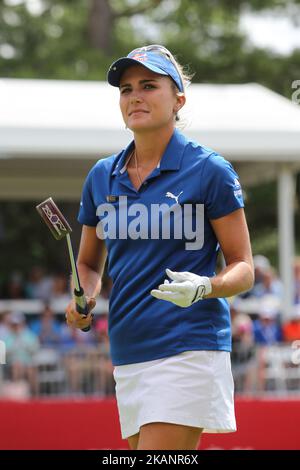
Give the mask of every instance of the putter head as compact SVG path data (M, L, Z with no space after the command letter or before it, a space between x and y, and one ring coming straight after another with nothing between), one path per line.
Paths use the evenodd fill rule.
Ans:
M50 230L55 238L55 239L59 240L65 237L67 234L73 232L70 226L50 196L49 198L44 201L35 207Z

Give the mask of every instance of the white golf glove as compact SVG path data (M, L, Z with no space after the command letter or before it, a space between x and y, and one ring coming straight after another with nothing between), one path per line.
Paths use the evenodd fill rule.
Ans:
M207 277L198 275L188 272L174 272L167 268L166 273L172 281L166 280L165 279L164 284L159 285L158 289L154 289L150 292L152 296L158 299L169 301L180 307L188 307L197 301L202 300L204 296L209 295L212 291L211 280Z

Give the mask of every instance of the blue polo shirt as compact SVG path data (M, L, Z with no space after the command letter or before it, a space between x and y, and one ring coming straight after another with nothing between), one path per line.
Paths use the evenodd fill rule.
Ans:
M187 138L176 129L173 134L159 164L148 177L139 190L134 188L127 174L126 162L134 146L134 142L118 154L99 160L87 175L83 190L78 219L81 224L97 227L97 234L105 240L108 253L108 272L114 283L110 298L109 331L112 359L114 366L153 360L174 355L189 350L231 350L230 315L227 300L223 298L202 300L186 308L180 308L170 302L156 299L149 292L164 281L166 268L176 271L187 271L210 277L214 276L219 245L209 220L216 219L243 207L242 191L236 173L231 164L215 152Z

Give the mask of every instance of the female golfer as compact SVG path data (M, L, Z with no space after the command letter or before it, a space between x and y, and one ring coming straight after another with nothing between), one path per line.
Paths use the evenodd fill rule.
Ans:
M238 177L230 163L213 151L187 138L175 128L179 110L185 105L186 76L170 52L162 46L152 45L138 48L112 64L108 73L108 82L120 90L120 108L126 127L132 131L134 138L127 148L117 154L101 160L90 170L84 185L78 220L83 226L78 261L78 271L92 310L101 287L101 279L107 252L109 276L114 280L110 299L109 334L122 436L128 439L130 449L197 449L202 432L231 432L236 430L233 399L233 384L230 362L231 339L229 309L226 298L250 289L253 283L253 267L248 231L243 209L242 193ZM82 329L91 323L91 312L85 319L76 312L72 301L67 308L67 323ZM216 275L215 271L217 255L221 248L227 266Z

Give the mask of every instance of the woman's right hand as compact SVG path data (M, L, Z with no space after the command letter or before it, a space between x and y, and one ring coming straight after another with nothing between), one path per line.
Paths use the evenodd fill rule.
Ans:
M86 297L87 302L89 311L88 315L86 317L76 311L76 304L74 299L69 303L66 309L66 316L65 314L67 324L71 327L80 329L82 330L86 328L91 325L92 321L93 315L91 311L96 306L96 302L95 298L91 297Z

